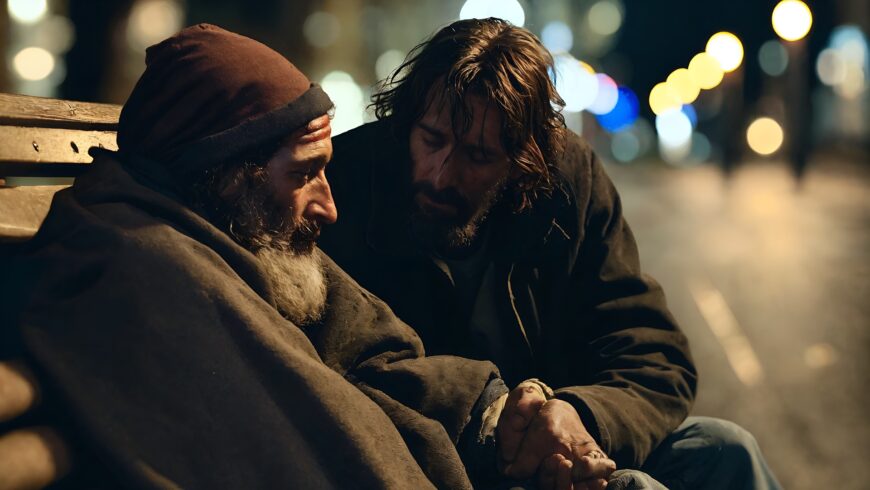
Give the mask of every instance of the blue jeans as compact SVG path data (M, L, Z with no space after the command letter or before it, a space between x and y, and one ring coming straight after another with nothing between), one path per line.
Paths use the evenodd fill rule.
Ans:
M743 428L729 421L706 417L689 417L654 450L640 470L618 470L611 475L606 489L611 490L780 490L780 486L767 465L753 436ZM521 484L503 484L498 488L531 490L536 487L532 481Z
M724 490L777 489L781 488L767 465L753 436L743 428L729 421L706 417L689 417L654 450L640 470L623 470L615 472L608 483L608 490L681 490L685 489Z

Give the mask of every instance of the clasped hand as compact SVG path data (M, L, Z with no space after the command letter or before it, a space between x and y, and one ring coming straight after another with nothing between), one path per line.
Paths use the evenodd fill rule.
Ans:
M565 401L555 399L547 400L541 388L533 383L523 382L510 393L499 418L496 431L497 437L500 469L505 476L517 479L527 479L536 476L541 490L599 490L606 487L608 477L616 468L615 462L608 458L586 429L574 407Z

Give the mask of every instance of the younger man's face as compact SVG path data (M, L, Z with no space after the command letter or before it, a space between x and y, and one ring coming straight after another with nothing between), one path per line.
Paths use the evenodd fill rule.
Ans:
M501 194L509 175L510 161L501 141L502 119L501 111L480 96L469 95L472 118L468 131L456 137L453 124L462 124L451 120L451 109L437 97L410 130L409 145L412 164L412 227L417 236L437 251L447 253L467 247L473 243L480 225Z

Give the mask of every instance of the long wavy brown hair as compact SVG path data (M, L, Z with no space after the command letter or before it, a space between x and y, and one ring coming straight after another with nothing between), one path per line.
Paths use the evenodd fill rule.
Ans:
M566 129L561 109L564 105L549 76L553 69L553 58L539 40L529 31L496 18L457 21L437 32L434 36L415 47L400 67L379 85L372 104L379 119L391 117L396 131L406 142L411 126L420 119L434 98L433 91L441 91L455 121L454 132L458 136L470 127L472 116L467 94L476 94L493 104L502 112L502 142L514 165L513 176L507 190L513 199L513 209L518 212L530 207L539 193L546 194L552 191L555 161L564 149Z

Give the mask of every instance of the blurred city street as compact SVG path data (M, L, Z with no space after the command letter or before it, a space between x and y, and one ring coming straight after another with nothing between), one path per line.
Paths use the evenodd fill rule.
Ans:
M728 180L712 165L678 169L650 163L632 166L608 165L608 170L623 198L626 214L638 241L644 269L663 284L672 310L689 335L700 374L700 388L694 414L727 418L741 424L755 435L785 489L865 488L870 478L870 425L867 421L870 341L870 267L867 260L870 249L870 172L865 165L851 165L832 157L822 157L798 189L786 163L748 161Z

